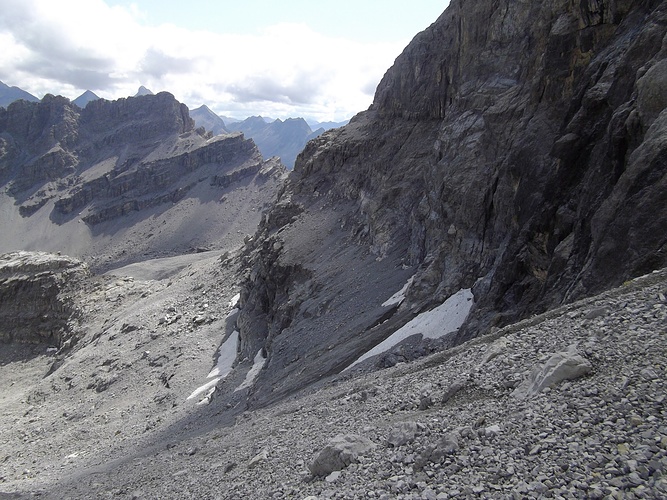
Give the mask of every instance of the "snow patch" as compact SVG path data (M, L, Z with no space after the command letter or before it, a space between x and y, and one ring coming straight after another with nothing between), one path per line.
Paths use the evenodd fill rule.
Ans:
M382 304L383 307L387 307L396 304L402 303L405 298L405 294L412 283L414 279L414 274L405 284L402 288L383 303Z
M234 308L236 307L240 299L240 293L239 293L232 297L232 298L229 303L229 307Z
M239 332L235 329L224 342L220 346L218 350L218 357L216 365L207 376L207 380L214 377L223 378L227 376L231 370L236 356Z
M385 352L412 335L420 334L425 338L435 339L457 330L464 322L473 304L473 295L470 289L463 289L450 297L442 304L431 310L418 315L382 342L370 350L348 366L346 370L366 359Z
M216 377L205 384L196 389L187 399L188 400L192 399L196 397L205 392L210 390L210 392L206 394L205 398L211 395L215 388L215 387L222 377Z
M261 370L264 366L267 360L262 355L262 350L260 349L257 353L253 361L253 365L246 375L245 379L241 385L236 388L234 392L247 388L251 387L254 383Z

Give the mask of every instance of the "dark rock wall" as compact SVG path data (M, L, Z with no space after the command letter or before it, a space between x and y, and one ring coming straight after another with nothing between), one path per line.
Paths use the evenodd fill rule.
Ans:
M297 204L305 215L313 208L337 218L345 232L338 243L325 239L326 245L359 245L381 260L395 260L416 273L406 301L395 314L404 322L413 314L438 304L461 288L474 287L475 307L455 341L460 341L567 301L586 296L667 264L666 116L665 112L667 2L653 1L453 1L436 23L415 37L378 86L373 106L342 129L330 131L309 143L298 158L282 199L267 219L285 221L277 228L264 227L257 236L280 244L280 255L256 245L254 265L259 272L249 275L242 298L249 307L240 317L241 337L261 338L268 331L286 337L308 322L297 302L285 328L285 311L303 292L285 272L292 247L311 257L327 250L320 239L307 240L295 228L301 221L279 215ZM284 375L271 360L282 355L269 349L265 380L274 380ZM371 305L371 298L354 306L360 318ZM357 326L357 336L372 336L375 330ZM311 282L319 281L315 265L309 268ZM378 273L398 272L388 267ZM292 385L308 383L302 377ZM278 288L279 294L263 293Z

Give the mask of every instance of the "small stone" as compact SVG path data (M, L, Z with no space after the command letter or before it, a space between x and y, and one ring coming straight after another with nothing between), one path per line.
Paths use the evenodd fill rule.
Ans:
M325 481L331 483L335 482L340 478L341 472L340 470L339 470L331 472L329 475L326 476Z
M584 319L591 320L600 317L608 315L610 311L608 307L600 307L591 310L584 315Z
M459 448L458 438L456 434L452 433L448 433L439 442L436 449L445 454L451 454L456 452Z
M645 379L650 380L654 380L658 378L658 374L651 368L644 368L640 373Z
M421 499L424 500L437 500L437 496L434 490L433 490L429 488L425 488L421 493Z
M485 435L487 438L491 438L496 436L497 435L501 432L501 427L496 424L485 428Z
M248 464L248 468L252 468L256 467L262 463L266 462L268 459L268 450L264 449L254 457L252 458Z
M631 426L636 427L642 424L643 422L642 418L636 415L632 415L628 418L628 422Z

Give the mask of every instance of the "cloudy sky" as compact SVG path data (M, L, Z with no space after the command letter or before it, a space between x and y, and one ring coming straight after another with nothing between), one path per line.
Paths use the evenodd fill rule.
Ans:
M282 118L298 116L321 121L346 119L369 106L379 80L414 35L429 26L447 8L447 0L37 0L0 0L0 82L17 86L40 98L47 93L60 94L73 99L88 88L107 100L134 95L141 84L156 92L167 90L191 108L206 104L219 114L239 118L255 115Z

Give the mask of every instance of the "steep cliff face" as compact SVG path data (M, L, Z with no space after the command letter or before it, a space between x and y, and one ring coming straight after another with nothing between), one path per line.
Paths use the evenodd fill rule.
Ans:
M253 270L245 284L239 326L248 357L261 345L268 359L254 398L261 403L341 369L415 315L440 303L462 288L472 288L475 302L464 326L445 341L457 342L554 306L590 294L667 264L667 142L667 116L665 112L667 3L658 1L554 1L540 2L487 0L476 2L454 1L433 26L416 36L379 84L373 105L344 128L328 132L310 142L299 158L278 206L270 213L248 258ZM413 274L401 305L381 306ZM305 352L298 363L286 346L301 341Z
M201 129L195 130L187 108L170 94L164 93L110 101L102 99L90 102L83 110L63 97L46 96L39 104L19 100L0 112L0 185L5 186L0 198L0 220L7 228L0 251L24 249L57 251L84 258L98 268L202 248L239 246L246 235L255 231L263 204L271 201L285 169L277 160L264 161L256 146L238 133L212 137Z
M81 281L89 277L88 267L82 262L72 258L44 253L24 252L16 252L0 256L0 341L33 344L45 343L54 347L60 347L71 338L73 332L70 322L80 314L71 295Z

